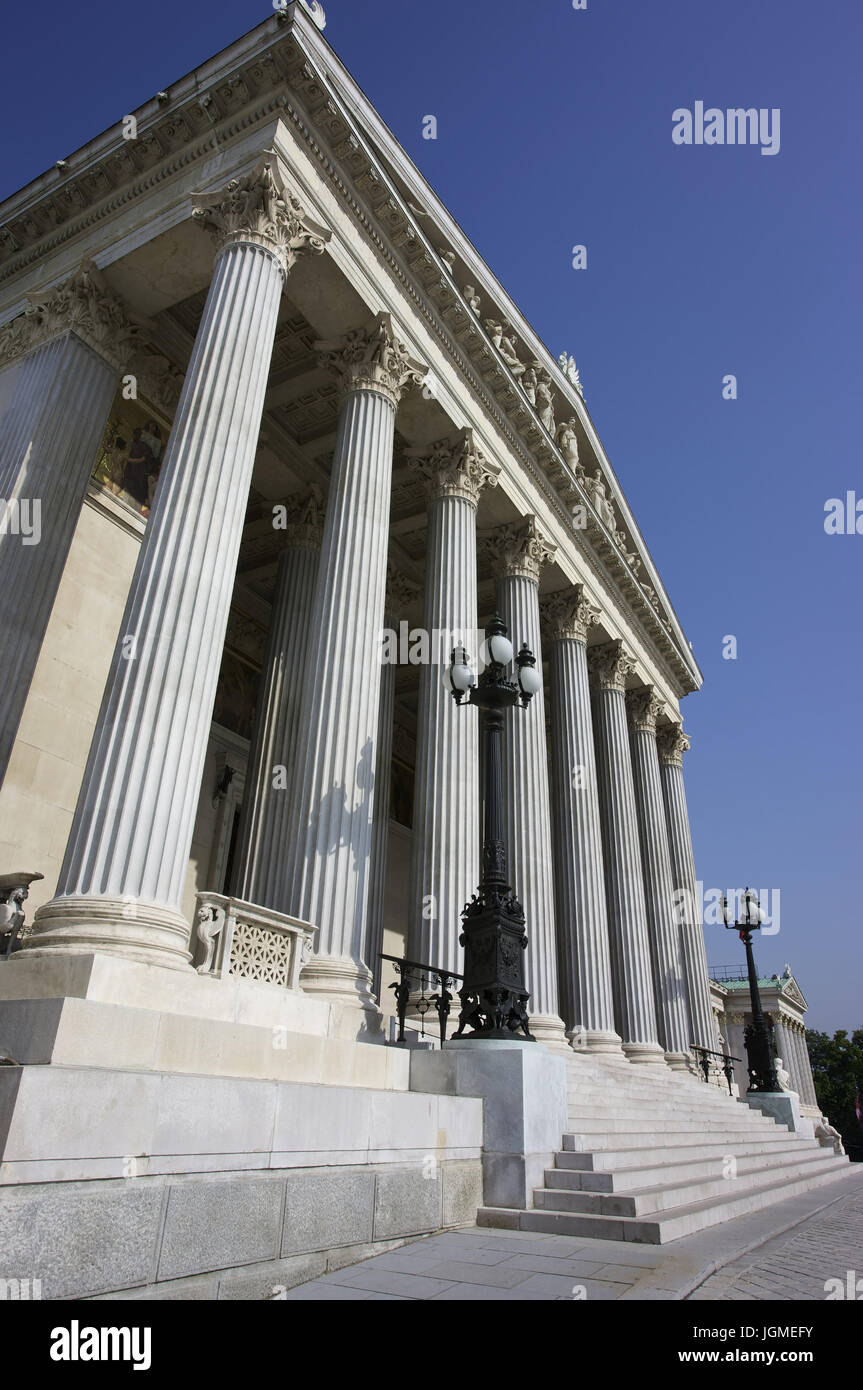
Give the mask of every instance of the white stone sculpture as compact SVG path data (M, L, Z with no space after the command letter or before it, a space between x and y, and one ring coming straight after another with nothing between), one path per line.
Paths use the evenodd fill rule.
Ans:
M574 358L563 351L557 359L562 371L567 378L583 398L583 391L577 366Z
M537 376L533 367L530 367L525 370L520 383L525 394L532 405L536 406L536 396Z
M467 284L464 288L463 293L473 313L479 318L481 301L474 287Z
M542 372L537 381L536 390L536 405L540 420L547 432L553 437L555 433L554 405L550 379L546 373Z
M845 1156L844 1144L841 1135L829 1122L823 1115L820 1120L815 1123L814 1134L822 1147L832 1147L836 1156Z
M613 507L608 497L604 481L602 477L601 470L597 469L588 486L594 507L604 524L614 533L616 529L616 519Z
M571 468L578 473L580 470L577 435L575 429L576 420L571 417L569 420L561 423L558 427L556 432L555 441L563 456Z
M513 375L520 377L525 371L525 366L516 355L514 341L506 332L502 331L499 343L497 345L500 353Z

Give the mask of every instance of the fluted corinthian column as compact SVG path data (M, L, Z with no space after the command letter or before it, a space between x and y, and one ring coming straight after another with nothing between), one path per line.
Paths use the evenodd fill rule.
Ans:
M201 199L200 219L217 230L218 255L132 584L55 896L37 915L30 951L106 949L149 962L181 968L187 964L189 927L180 908L248 492L253 467L280 298L287 271L302 250L322 250L326 233L308 222L282 184L273 157L248 176L231 182L224 193Z
M550 649L552 745L551 770L555 857L558 957L561 1004L573 1046L595 1052L620 1053L622 1043L615 1029L609 938L603 872L603 858L596 764L591 719L586 647L589 628L599 619L599 609L591 605L581 585L551 596L540 604Z
M339 373L343 390L312 624L313 642L308 653L297 766L295 807L286 851L286 898L291 914L317 926L316 953L302 974L304 989L365 1009L373 1031L378 1014L369 990L371 975L363 956L372 828L381 676L381 631L384 607L395 412L402 390L422 379L423 369L407 352L387 314L380 314L369 326L351 333L340 344L320 344L324 361Z
M718 1039L712 1007L704 938L683 775L683 754L690 746L690 741L678 723L658 730L657 741L673 884L675 891L675 913L682 941L692 1034L691 1043L716 1050Z
M396 666L396 662L386 661L382 666L375 774L375 790L369 876L370 882L363 958L371 968L374 996L380 1002L382 963L379 956L383 950L388 858L390 793ZM384 626L389 632L396 633L404 611L419 595L419 586L389 563L387 569Z
M280 895L283 879L282 861L294 788L293 778L305 657L310 645L312 614L322 533L322 507L319 493L313 493L291 506L285 525L284 548L280 556L261 685L250 752L243 802L233 891L240 899L279 911L286 910Z
M67 283L43 294L32 295L26 312L0 330L0 367L24 354L9 405L0 422L0 498L6 505L5 525L0 532L0 669L4 673L0 693L0 780L5 772L61 578L120 373L133 351L136 332L120 303L109 294L94 264L86 261Z
M588 650L588 667L593 687L592 703L602 825L606 891L617 1024L629 1061L640 1063L664 1063L664 1051L659 1042L652 984L651 962L636 805L624 694L626 678L635 665L618 640Z
M477 625L476 514L481 489L495 485L500 468L484 457L469 429L438 442L429 449L408 451L409 460L423 481L428 499L427 551L423 619L426 633L447 633L443 651L430 651L431 661L420 669L408 952L412 959L458 971L462 907L476 889L479 878L479 819L478 724L474 709L458 709L443 683L441 661L447 662L453 645L470 645Z
M685 961L676 918L668 839L656 741L657 718L665 707L651 685L629 692L626 698L629 713L631 749L649 937L650 942L656 1014L667 1063L674 1069L684 1069L689 1065L691 1033L687 994Z
M505 721L504 761L506 849L513 889L525 908L527 943L525 970L532 1033L539 1040L557 1048L569 1048L559 1006L552 835L551 828L544 692L540 690L525 710L509 710ZM486 543L497 573L497 605L516 650L525 643L535 655L539 672L542 668L539 598L540 568L551 560L556 550L541 534L532 515L521 526L500 528Z

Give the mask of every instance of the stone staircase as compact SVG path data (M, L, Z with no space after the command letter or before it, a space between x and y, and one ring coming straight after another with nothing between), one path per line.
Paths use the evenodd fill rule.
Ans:
M659 1244L668 1242L828 1183L847 1172L848 1160L823 1147L689 1074L574 1054L568 1062L568 1131L541 1188L535 1190L533 1210L481 1207L478 1224L532 1231Z

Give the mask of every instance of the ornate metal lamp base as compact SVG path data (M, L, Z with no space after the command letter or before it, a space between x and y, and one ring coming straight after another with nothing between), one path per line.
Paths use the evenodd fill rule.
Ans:
M523 962L527 939L525 935L523 913L511 913L494 908L482 909L465 909L471 915L466 919L460 941L465 950L465 984L459 992L461 1006L456 1037L462 1036L466 1027L471 1027L470 1036L492 1039L511 1039L518 1033L526 1040L535 1041L529 1030L527 1007L529 995L525 988Z

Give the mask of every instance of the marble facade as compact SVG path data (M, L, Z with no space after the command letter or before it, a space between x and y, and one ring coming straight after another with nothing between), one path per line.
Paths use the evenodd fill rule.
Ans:
M381 633L392 621L473 641L495 609L544 664L547 688L507 736L508 833L512 874L527 911L527 973L537 1034L555 1050L587 1049L657 1066L691 1066L690 1045L717 1046L699 922L678 922L674 895L696 881L681 773L682 699L701 685L698 667L587 411L576 370L549 353L334 57L314 17L294 3L140 109L134 141L113 129L8 200L0 211L0 444L4 499L41 498L44 536L37 547L1 536L4 687L0 844L6 869L39 868L24 948L8 966L5 998L82 960L106 956L191 978L205 955L201 893L244 904L262 943L272 919L309 928L300 987L332 1009L336 1035L381 1040L391 974L379 964L382 950L458 970L459 913L478 875L479 781L475 711L456 710L441 684L448 644L393 668L381 662ZM277 958L286 937L275 928L262 956ZM141 493L130 459L150 477Z

